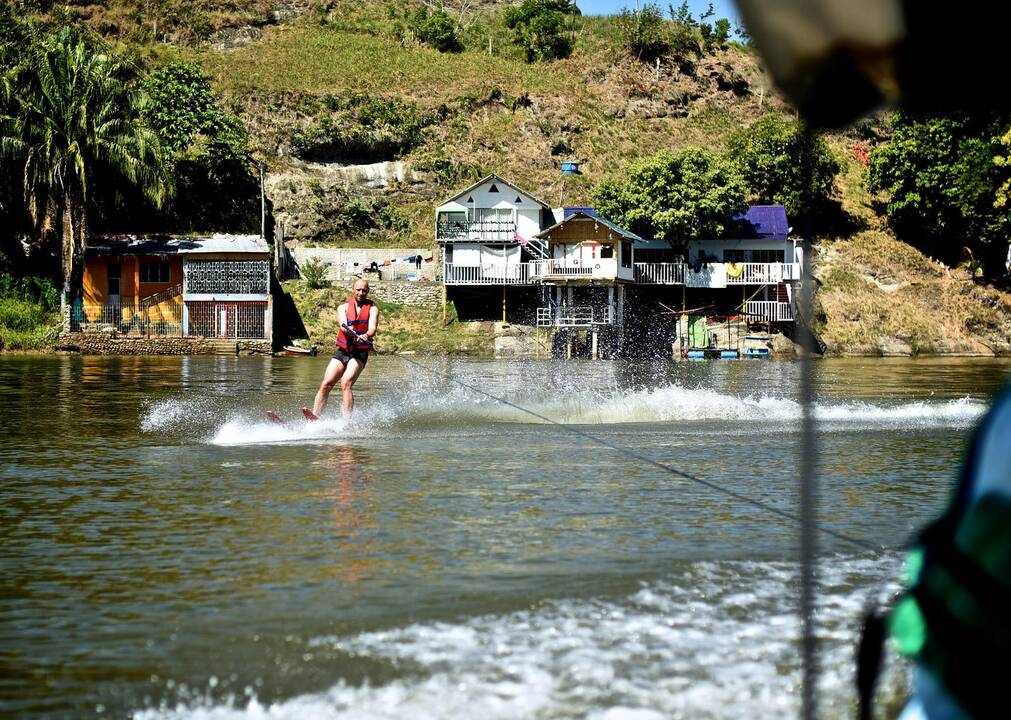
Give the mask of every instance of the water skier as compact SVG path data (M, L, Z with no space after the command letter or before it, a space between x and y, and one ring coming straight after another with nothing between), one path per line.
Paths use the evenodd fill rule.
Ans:
M340 380L343 397L343 415L348 416L352 411L354 403L352 387L366 365L378 324L378 310L368 298L369 284L365 278L355 280L352 296L337 309L340 328L336 341L336 350L327 367L315 398L312 414L318 417L327 406L328 398L335 384Z

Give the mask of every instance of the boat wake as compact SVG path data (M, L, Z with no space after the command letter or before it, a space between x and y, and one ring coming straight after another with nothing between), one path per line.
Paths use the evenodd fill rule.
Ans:
M266 408L219 407L220 399L168 399L151 403L142 417L141 428L144 432L182 431L216 445L314 442L372 436L377 433L416 434L455 428L463 432L494 432L495 425L555 423L582 426L646 423L675 424L680 431L689 429L685 424L733 423L746 429L761 424L763 431L794 431L802 416L801 404L792 399L763 394L734 394L674 384L649 390L585 389L553 393L484 393L455 384L420 394L412 389L392 389L360 401L351 422L339 416L339 408L332 408L336 415L311 424L293 410L288 421L278 425L265 417ZM986 410L988 404L976 398L879 402L849 400L818 402L813 414L823 432L865 428L900 429L945 428L965 429L973 426Z

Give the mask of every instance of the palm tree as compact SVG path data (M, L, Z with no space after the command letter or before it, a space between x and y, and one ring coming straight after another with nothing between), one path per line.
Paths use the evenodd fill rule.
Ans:
M60 239L65 300L72 300L81 293L84 252L88 243L89 191L98 174L120 176L141 189L150 200L160 205L164 189L157 135L143 124L138 111L141 98L126 82L125 67L94 41L90 42L78 29L66 28L49 37L35 32L29 46L14 63L4 62L4 100L0 117L0 158L14 160L22 180L26 203L36 237L42 242L54 234Z

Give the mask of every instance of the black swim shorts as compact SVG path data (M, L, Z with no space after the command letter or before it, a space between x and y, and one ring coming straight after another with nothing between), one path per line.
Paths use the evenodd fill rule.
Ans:
M348 351L338 346L335 351L333 358L341 362L346 367L351 359L355 359L358 363L360 367L364 368L368 360L369 351L357 350Z

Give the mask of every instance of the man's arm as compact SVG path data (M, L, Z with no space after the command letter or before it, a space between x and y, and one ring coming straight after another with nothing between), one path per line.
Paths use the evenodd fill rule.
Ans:
M373 304L369 314L369 325L365 335L368 339L372 339L376 335L378 324L378 309L375 304Z
M337 310L338 318L338 327L344 327L347 322L347 303L342 303L344 304L339 305Z

